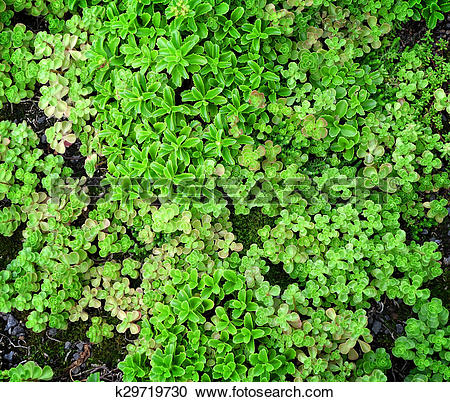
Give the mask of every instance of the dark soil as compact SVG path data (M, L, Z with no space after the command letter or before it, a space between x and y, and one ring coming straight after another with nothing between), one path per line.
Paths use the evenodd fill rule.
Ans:
M49 329L40 333L35 333L25 327L26 313L16 311L9 314L0 314L0 370L8 369L28 360L36 361L41 366L48 365L53 369L54 373L53 381L62 381L83 380L93 372L100 371L102 381L121 381L121 372L117 368L117 364L126 357L126 346L130 341L122 334L117 334L111 339L104 340L101 344L91 344L85 334L89 326L88 322L69 323L68 330ZM84 348L89 348L90 356L80 365L71 369L69 367L78 359ZM105 320L116 325L117 319L109 317Z
M407 48L407 47L411 47L421 40L427 31L427 28L425 20L417 21L411 20L405 23L401 29L397 34L400 39L400 46L399 51L401 52Z
M450 42L450 13L446 13L448 14L445 14L444 20L438 22L436 27L433 31L433 37L435 38L435 42L442 40L449 42ZM448 53L448 46L447 48L447 55Z
M450 131L450 119L449 115L446 111L442 111L441 113L443 126L443 132L445 133L449 133Z
M371 307L368 312L368 327L371 331L373 338L371 343L371 347L374 351L378 348L384 348L390 355L392 366L387 372L388 381L402 382L414 366L413 362L399 359L392 355L391 351L397 338L403 335L407 319L414 316L412 307L406 305L400 300L392 300L384 296L380 302L373 302Z
M0 235L0 269L4 269L17 255L22 248L22 244L23 240L22 232L24 228L24 225L20 225L17 229L12 236L8 237Z
M11 205L11 201L7 198L6 197L0 201L0 209L1 209L5 207L10 207Z
M291 283L295 283L296 281L292 279L290 275L284 270L282 263L277 264L273 264L269 263L270 268L268 272L264 276L267 281L273 286L278 285L281 289L281 294Z
M178 105L183 104L181 95L182 93L183 92L187 90L191 90L193 87L194 86L192 78L191 77L188 79L184 79L181 86L175 90L175 104Z
M76 142L66 148L66 152L62 156L65 162L65 166L70 167L73 171L71 177L75 178L79 178L86 175L84 167L85 159L87 158L80 153L81 141L77 138Z
M11 25L13 26L19 23L24 24L27 28L27 29L32 31L32 32L36 33L40 31L44 31L48 32L49 26L47 21L44 16L33 16L29 14L24 11L15 12L13 19L12 17Z
M419 21L411 20L404 24L401 29L397 33L397 37L400 37L400 46L399 51L403 51L408 47L412 47L423 38L428 29L425 20L423 19ZM437 42L440 40L450 41L450 13L446 13L443 21L438 21L436 26L431 33L434 39L433 50L436 51L438 50Z
M39 97L36 96L31 99L23 99L19 104L6 103L0 111L0 120L8 120L18 124L25 121L41 139L41 144L47 144L44 133L46 129L53 126L57 119L47 117L42 109L40 109L38 105Z

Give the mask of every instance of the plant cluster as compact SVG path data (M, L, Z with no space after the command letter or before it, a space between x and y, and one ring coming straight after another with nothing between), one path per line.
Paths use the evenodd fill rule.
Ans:
M4 27L0 33L0 106L36 97L40 109L55 122L45 132L46 146L25 122L0 121L0 235L10 236L19 229L25 238L19 255L0 271L0 312L27 311L26 327L38 333L50 328L66 329L69 322L88 321L87 338L93 343L105 344L119 332L133 337L127 348L128 356L118 365L126 381L386 381L392 356L413 362L407 381L448 381L449 357L448 311L431 292L431 281L442 276L442 253L436 242L419 239L420 231L448 221L448 204L450 143L443 116L449 112L450 98L446 84L450 74L448 58L430 51L431 36L401 53L390 32L402 22L421 14L432 28L448 6L438 1L339 1L305 0L236 2L227 0L91 1L0 1ZM368 323L371 305L382 300L400 300L418 315L410 320L392 349L371 347L373 339ZM20 23L12 25L12 14L22 11L47 18L49 31L32 32ZM49 371L28 363L3 376L13 379L49 379ZM68 165L68 153L78 147L85 173L77 174ZM93 197L86 177L100 179L98 195Z
M406 330L406 336L402 336L396 339L395 346L392 351L394 356L402 358L406 360L413 360L416 367L409 375L409 379L415 381L427 381L428 378L434 381L448 381L450 377L450 371L448 365L445 364L446 358L450 350L448 318L449 312L442 304L440 299L434 298L429 302L424 304L417 308L418 318L411 318L407 320Z
M12 382L22 382L27 381L31 382L42 381L50 381L53 377L53 370L48 365L42 368L37 364L33 361L29 361L23 364L22 363L17 366L7 370L0 371L0 379L5 380Z

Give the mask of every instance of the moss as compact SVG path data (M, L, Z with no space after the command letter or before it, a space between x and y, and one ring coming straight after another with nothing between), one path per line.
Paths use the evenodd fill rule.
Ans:
M450 278L450 272L446 266L443 266L444 272L443 274L429 282L424 286L430 289L431 294L430 299L435 297L441 299L443 303L444 307L450 310L450 292L449 288Z
M92 356L94 360L97 359L99 363L105 364L111 368L115 368L119 362L123 360L127 354L126 347L130 342L138 338L138 335L130 335L128 336L114 332L114 338L104 340L101 344L94 345ZM120 322L117 318L109 316L102 316L107 323L116 326Z
M284 269L282 263L276 264L270 264L269 262L270 269L265 275L265 279L272 285L276 285L280 286L282 292L287 288L289 284L296 283Z
M46 331L40 333L36 333L30 330L26 330L25 342L30 353L24 358L38 362L41 365L48 365L54 370L54 380L70 380L69 374L67 369L72 362L71 358L75 352L74 347L77 342L89 343L86 333L90 325L90 321L84 322L81 321L73 323L69 323L67 330L58 330L56 334L52 336L53 340L47 336ZM86 363L84 370L88 370L96 366L104 365L111 369L116 368L118 363L124 359L126 354L126 346L129 342L126 338L124 334L115 333L113 338L104 340L101 344L91 344L91 354ZM26 322L28 312L14 312L14 315L23 322ZM118 319L111 317L104 317L106 322L115 325L118 323ZM71 349L64 349L66 342L71 342ZM65 359L70 351L70 355Z
M25 340L28 351L26 359L38 362L40 366L49 365L53 369L55 377L56 378L60 377L63 373L66 366L69 366L64 362L65 356L65 352L64 348L65 340L61 339L59 332L54 338L61 340L61 342L57 342L47 337L46 332L36 333L31 330L26 330ZM28 314L27 312L22 312L14 311L13 315L25 324Z
M260 208L255 208L247 215L236 215L232 210L230 217L233 227L233 232L237 239L237 242L243 243L243 251L244 253L249 249L252 244L256 244L262 248L263 246L261 239L257 232L266 225L273 227L275 224L275 218L270 217L262 213Z
M258 234L258 230L262 228L266 225L273 227L275 226L275 218L266 215L262 213L260 208L255 208L247 215L236 215L233 210L230 216L230 220L232 221L233 231L237 239L237 241L243 244L243 248L242 253L246 253L252 244L256 244L261 248L264 246L260 236ZM283 268L282 264L271 264L268 260L268 264L270 268L265 277L272 285L279 285L283 291L289 284L292 283L292 279Z
M19 227L13 234L12 236L8 237L0 235L0 268L5 268L17 255L22 248L22 243L23 239L22 232L23 228Z

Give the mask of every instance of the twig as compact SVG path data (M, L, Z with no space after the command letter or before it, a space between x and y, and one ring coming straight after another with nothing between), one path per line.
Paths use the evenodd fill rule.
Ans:
M106 369L107 368L106 365L100 365L102 366L95 367L85 371L80 372L76 374L72 374L75 376L79 376L83 375L90 374L97 371L102 369Z
M71 352L71 350L69 350L66 355L64 361L65 364L67 361L67 359Z
M122 378L122 374L119 369L115 368L115 369L110 370L105 374L101 374L100 379L101 380L106 380L116 382L121 380Z
M63 341L56 339L52 337L48 334L48 329L46 332L46 336L50 339L54 341L62 343Z
M394 382L398 381L396 379L396 378L394 369L392 367L391 372L394 379Z
M71 364L68 368L71 377L72 377L71 372L71 371L77 367L81 366L90 357L91 353L90 344L86 342L83 346L83 350L81 351L78 359Z
M380 301L379 304L381 304L381 310L377 311L378 314L382 313L384 310L384 303Z
M21 345L15 345L8 336L5 335L0 333L0 336L5 337L10 343L13 347L17 348L21 348L29 350L27 349L29 348Z

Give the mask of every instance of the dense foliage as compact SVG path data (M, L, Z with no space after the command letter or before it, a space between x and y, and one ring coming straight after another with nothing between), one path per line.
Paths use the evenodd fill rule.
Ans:
M407 381L441 381L450 379L450 344L447 307L430 290L430 282L444 273L438 243L420 240L421 231L448 222L450 136L444 118L450 111L448 44L442 42L435 51L430 33L417 45L401 50L395 32L403 22L425 18L430 29L450 10L450 4L440 0L329 1L325 0L250 1L192 0L0 0L0 105L5 108L33 97L52 124L44 133L37 133L25 122L0 121L0 235L9 236L20 229L24 244L16 258L0 270L0 312L27 312L26 326L37 333L50 328L65 330L70 322L89 321L88 339L93 343L107 342L116 332L134 336L119 367L125 381L384 381L393 357L410 362ZM411 308L404 333L396 339L394 348L371 348L374 338L367 324L371 306L393 299ZM48 380L52 371L29 362L0 375L11 380ZM49 30L33 31L14 19L21 13L46 17ZM68 152L80 153L81 173L68 164Z

